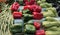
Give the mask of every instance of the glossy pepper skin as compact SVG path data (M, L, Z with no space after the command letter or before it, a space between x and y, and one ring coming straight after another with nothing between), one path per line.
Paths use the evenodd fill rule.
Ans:
M25 23L28 22L28 21L33 19L32 16L33 15L27 14L22 15L24 16L24 21Z
M25 25L25 31L27 34L31 34L35 33L36 30L34 26L32 25Z
M43 14L42 13L34 12L33 13L33 18L39 20L41 20L43 18Z
M20 6L18 2L14 2L11 6L11 10L13 11L17 11L19 7Z
M41 26L42 25L38 22L35 22L33 23L36 29L39 30Z
M35 12L33 11L40 13L42 9L40 6L36 5L28 5L24 6L24 9L23 10L29 9L31 12Z
M24 0L25 5L31 5L36 4L36 0Z
M10 31L13 33L19 33L17 32L21 33L22 31L22 25L15 25L10 27Z
M22 12L15 12L17 11L13 12L13 17L14 19L18 19L22 18Z
M40 6L36 5L32 5L31 4L30 9L32 12L36 11L34 12L39 12L40 13L42 9Z
M30 7L30 5L25 5L27 6L24 6L23 10L29 9Z
M35 35L45 35L45 31L43 30L37 30Z

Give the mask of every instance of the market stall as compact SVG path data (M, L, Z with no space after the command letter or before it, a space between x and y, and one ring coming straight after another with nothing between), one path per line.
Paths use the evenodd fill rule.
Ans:
M0 35L60 35L60 17L59 16L60 16L60 4L59 4L59 0L55 0L55 1L54 0L52 1L52 0L49 1L49 0L0 0L0 31L1 32ZM57 3L55 4L55 3ZM56 2L55 2L56 1Z

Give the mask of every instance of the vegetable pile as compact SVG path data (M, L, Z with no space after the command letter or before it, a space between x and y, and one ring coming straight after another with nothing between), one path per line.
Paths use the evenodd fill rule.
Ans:
M2 12L0 14L0 35L11 35L10 28L10 26L14 25L13 24L13 18L11 14L11 9L10 11L9 6L4 3L1 3L2 9L1 8Z
M46 0L18 0L20 1L15 0L10 3L8 0L6 3L1 3L0 6L1 10L0 8L0 30L1 34L0 35L60 35L60 21L59 23L60 19L58 15L57 11L55 7L53 7L51 3L46 2ZM8 2L9 2L9 3L8 4ZM54 32L55 32L55 33L54 34Z

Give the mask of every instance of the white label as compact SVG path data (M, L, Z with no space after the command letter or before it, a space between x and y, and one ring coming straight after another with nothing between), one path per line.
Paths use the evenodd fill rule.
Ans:
M19 25L20 23L23 24L23 20L21 19L15 19L14 22L15 25Z

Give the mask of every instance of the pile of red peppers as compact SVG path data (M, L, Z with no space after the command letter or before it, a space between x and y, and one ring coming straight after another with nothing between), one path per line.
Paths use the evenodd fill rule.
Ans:
M35 19L39 20L43 18L43 14L41 12L42 8L40 6L36 5L28 5L24 6L24 9L23 10L29 9L33 16L32 15L33 19Z
M22 17L22 12L18 12L18 10L20 6L21 5L17 2L15 2L11 5L11 9L13 12L13 18L16 19L21 19Z
M36 4L36 0L31 0L27 1L29 0L24 0L25 5L23 10L29 9L32 14L33 19L40 20L43 18L43 14L41 13L42 9L41 7ZM13 11L13 18L16 19L21 19L23 16L22 12L19 12L18 10L20 6L21 5L17 2L14 2L11 6L11 11ZM35 35L45 35L45 32L43 28L43 30L39 29L41 28L41 23L35 22L33 23L36 29Z
M43 29L41 29L41 23L37 22L35 22L33 23L36 29L35 35L45 35L45 30Z

